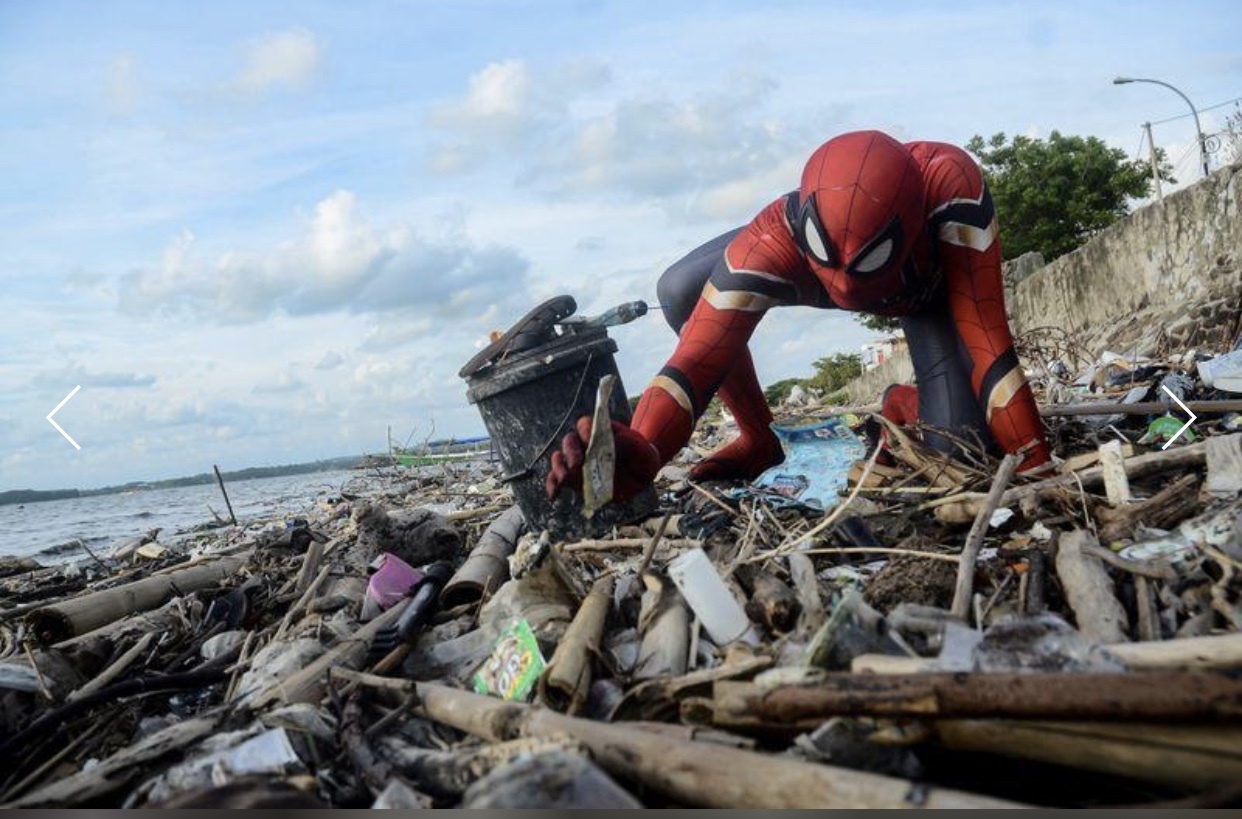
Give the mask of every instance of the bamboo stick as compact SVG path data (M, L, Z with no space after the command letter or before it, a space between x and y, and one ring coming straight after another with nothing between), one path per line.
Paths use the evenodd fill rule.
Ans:
M587 539L565 544L561 547L565 552L592 551L614 551L627 549L646 548L651 544L652 538ZM663 538L656 544L666 549L689 549L702 547L702 541L697 539L683 538Z
M1242 668L1242 632L1229 634L1181 638L1155 642L1127 643L1103 646L1108 652L1134 670L1156 669L1223 670ZM854 673L905 674L934 669L935 659L869 654L864 654L854 658L850 668Z
M327 672L331 668L356 668L362 665L372 640L380 630L395 625L412 598L405 598L361 627L353 634L288 678L274 683L250 696L242 691L239 698L252 709L258 709L275 702L286 705L297 703L316 704L326 691Z
M1127 777L1176 787L1201 789L1238 783L1242 778L1242 727L1184 726L1132 723L1087 723L956 720L938 720L934 726L941 741L951 749L996 754Z
M977 558L993 514L1000 504L1001 497L1022 459L1021 454L1009 453L1003 459L998 469L990 490L976 516L966 540L958 568L951 610L953 616L964 621L968 618Z
M293 591L299 594L304 593L319 570L324 554L324 545L317 540L312 538L304 555L303 562L295 580Z
M1021 807L1015 802L950 789L915 785L905 780L821 764L812 764L710 743L686 742L639 729L565 716L544 708L510 703L438 685L408 682L407 686L419 695L419 711L427 717L494 742L526 737L568 736L586 746L599 766L621 779L637 782L688 806L732 808L924 808ZM364 682L367 675L345 674L346 678Z
M592 679L592 660L598 653L611 602L615 579L613 575L605 575L596 580L555 650L538 682L539 698L549 706L572 715L580 712L587 699Z
M112 588L83 595L29 612L26 619L29 628L42 644L52 644L93 630L135 613L156 608L174 597L209 588L230 577L245 565L251 555L249 550L239 555L221 558L183 568L165 575L150 577Z
M119 676L140 656L148 649L157 636L156 632L148 632L124 653L112 664L82 686L70 693L66 699L69 703L82 698L103 688Z
M514 505L502 513L487 527L464 562L441 591L440 602L442 607L448 608L480 602L488 590L495 591L509 578L509 556L513 554L519 539L526 526L520 507Z

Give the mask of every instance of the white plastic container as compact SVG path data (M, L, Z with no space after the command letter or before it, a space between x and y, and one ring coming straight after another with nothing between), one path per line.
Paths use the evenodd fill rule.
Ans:
M1236 350L1205 361L1198 362L1197 368L1201 380L1206 386L1230 392L1242 392L1242 350Z
M669 576L701 623L713 643L722 646L740 639L752 644L757 644L758 638L747 616L719 575L709 558L701 548L695 548L680 555L668 565Z

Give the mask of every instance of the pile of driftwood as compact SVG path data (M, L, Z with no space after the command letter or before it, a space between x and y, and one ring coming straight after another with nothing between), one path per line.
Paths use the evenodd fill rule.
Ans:
M1052 372L1038 384L1059 463L1046 475L1017 475L1015 457L947 457L924 446L916 430L890 427L827 513L751 487L688 484L682 462L661 474L659 513L598 538L563 542L527 527L508 490L480 466L431 466L327 501L302 520L203 532L162 550L127 548L68 570L22 567L0 583L0 803L7 807L87 806L582 807L935 807L1238 804L1242 769L1242 444L1229 396L1210 392L1177 364L1141 372L1131 364L1124 388L1113 373L1084 391ZM1200 416L1193 441L1148 438L1153 418L1174 407L1154 394L1176 373L1189 377L1179 396Z

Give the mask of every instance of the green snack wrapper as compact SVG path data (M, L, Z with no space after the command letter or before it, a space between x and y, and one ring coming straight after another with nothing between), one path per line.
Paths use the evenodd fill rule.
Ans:
M471 679L474 689L477 693L499 697L508 701L528 701L534 689L537 681L547 666L529 623L524 618L513 621L498 640L493 652Z

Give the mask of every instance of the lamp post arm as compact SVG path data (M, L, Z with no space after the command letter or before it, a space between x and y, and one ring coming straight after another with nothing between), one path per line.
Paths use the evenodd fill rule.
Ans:
M1146 82L1161 85L1171 90L1182 98L1191 110L1196 129L1203 172L1205 177L1210 174L1205 140L1197 110L1191 101L1184 93L1174 86L1166 82L1149 78L1128 78L1129 82Z

